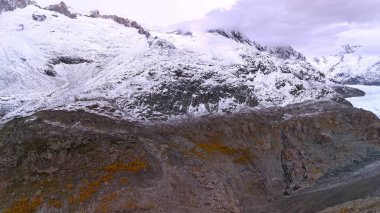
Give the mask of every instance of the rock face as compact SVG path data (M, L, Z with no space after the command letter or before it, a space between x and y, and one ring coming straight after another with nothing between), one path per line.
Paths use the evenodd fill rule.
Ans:
M225 116L208 116L200 118L191 118L173 123L164 123L160 122L147 125L120 120L115 120L82 111L43 111L26 118L19 118L7 123L0 131L0 205L7 211L13 212L17 208L26 211L82 211L89 212L100 211L111 212L115 211L184 212L258 212L262 211L277 212L314 212L329 207L315 199L313 204L304 205L291 197L299 195L308 198L303 193L314 188L319 180L338 176L348 170L366 165L380 159L380 123L376 116L368 112L332 102L309 102L281 108L272 108Z
M276 46L278 47L273 47L269 48L269 52L273 54L277 55L277 57L284 59L293 59L297 60L306 61L306 57L304 56L300 53L293 49L292 47L288 46Z
M135 28L137 29L139 33L144 35L148 38L150 37L150 33L146 30L140 25L137 22L124 18L114 15L101 15L99 11L97 10L93 10L95 11L91 11L89 17L95 18L99 18L110 19L126 27L130 27Z
M60 4L51 5L45 8L45 9L56 12L60 13L70 18L76 18L76 15L71 13L68 8L66 4L63 2L58 3Z
M218 29L213 29L215 30L210 30L207 32L211 33L215 33L223 36L230 39L235 40L235 41L243 44L247 44L251 46L255 46L258 50L262 51L266 48L257 43L250 40L248 37L241 33L237 31L231 30L233 31L228 30Z
M47 17L44 15L33 14L32 16L33 20L40 22L45 21Z
M351 45L344 45L341 51L335 55L315 58L309 61L314 65L324 72L330 79L341 83L348 84L376 85L380 85L380 56L361 54L361 46Z
M354 88L346 86L336 86L332 88L344 98L358 97L365 96L365 92L356 88Z

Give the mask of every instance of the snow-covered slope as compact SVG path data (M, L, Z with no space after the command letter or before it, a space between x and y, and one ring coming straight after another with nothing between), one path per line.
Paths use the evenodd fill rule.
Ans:
M345 45L342 50L338 54L331 56L320 57L310 60L312 64L324 72L330 79L346 84L353 84L376 85L380 85L380 56L368 55L361 53L361 46L355 46Z
M2 122L16 116L22 116L43 109L82 109L111 116L140 119L158 119L178 117L189 113L199 115L211 113L227 113L253 107L263 107L336 97L336 93L328 86L325 76L301 57L293 57L294 53L287 48L281 48L268 50L255 43L245 39L241 33L217 30L206 33L172 33L154 32L144 33L136 24L126 25L116 22L121 20L112 16L102 16L98 18L83 16L79 16L74 19L59 13L42 9L32 5L22 9L1 13L0 18L0 114Z

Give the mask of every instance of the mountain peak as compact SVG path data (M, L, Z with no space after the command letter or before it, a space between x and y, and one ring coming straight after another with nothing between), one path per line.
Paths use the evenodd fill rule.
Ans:
M139 33L145 35L147 38L151 36L150 33L139 24L135 21L130 20L125 18L114 15L101 15L101 13L97 10L92 10L94 11L90 11L90 13L88 17L95 18L99 18L110 19L119 24L123 25L127 27L131 27L137 29Z
M49 7L43 8L45 9L57 12L62 14L70 18L76 18L76 14L71 13L69 10L67 5L62 1L60 3L53 5L47 6Z
M342 52L340 53L345 54L351 54L356 52L361 46L359 45L353 45L347 44L342 46Z
M293 47L289 46L277 46L269 48L269 52L276 55L278 58L285 59L290 59L295 58L293 59L299 60L306 61L306 57L299 52L296 51Z
M251 42L249 38L242 33L238 31L230 30L217 29L213 29L208 31L210 33L216 33L221 35L227 38L233 39L234 40L240 43L243 43L251 45Z
M255 42L250 40L247 36L242 33L238 31L233 30L217 29L213 29L208 31L209 33L213 33L218 34L225 37L233 40L239 43L251 45L249 46L255 46L258 50L263 51L265 48L259 44Z

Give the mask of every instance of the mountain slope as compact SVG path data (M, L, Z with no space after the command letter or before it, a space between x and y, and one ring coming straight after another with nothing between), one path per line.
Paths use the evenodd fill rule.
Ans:
M370 112L331 102L307 103L270 108L225 116L206 116L174 122L158 122L152 125L143 125L128 121L112 119L82 111L41 111L30 117L14 119L0 129L0 208L4 212L196 212L317 212L322 209L358 198L366 198L380 188L379 166L372 169L370 174L356 173L358 169L380 159L380 120ZM375 180L358 185L354 180L368 177L375 174Z
M380 85L380 56L376 56L366 55L360 52L361 46L355 46L345 45L342 50L337 54L332 56L318 57L311 60L311 63L321 70L331 79L341 83L348 84Z
M0 23L3 28L0 34L2 41L0 45L0 97L2 122L15 116L26 115L42 109L83 109L105 115L134 119L166 119L191 114L202 115L212 113L228 113L254 107L264 107L301 102L307 100L330 99L338 96L326 83L329 82L322 73L317 70L301 57L283 57L283 53L287 53L290 49L267 50L254 42L247 40L241 33L217 30L206 33L183 34L177 33L148 32L136 23L114 16L102 16L98 13L93 13L88 17L80 15L74 19L62 14L32 6L4 13L0 17Z

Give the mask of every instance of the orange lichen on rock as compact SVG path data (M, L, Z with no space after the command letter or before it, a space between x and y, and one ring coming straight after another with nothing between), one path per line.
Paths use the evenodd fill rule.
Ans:
M79 191L79 195L75 196L69 198L69 203L72 204L84 202L87 200L98 191L101 185L101 180L94 180L96 181L89 182L85 184L86 185L80 187ZM83 181L86 182L88 181Z
M197 143L196 145L203 150L209 154L218 153L226 154L231 155L235 154L237 151L236 149L222 144L223 143L217 142L213 142L209 143Z
M84 185L79 188L79 194L71 197L69 197L69 203L71 204L82 203L86 201L91 198L94 194L98 192L102 184L110 182L115 176L116 173L123 172L137 172L141 170L145 169L149 166L146 162L138 161L132 161L134 162L125 163L117 162L110 165L108 165L102 168L102 170L106 172L107 174L100 177L95 180L90 182L87 179L83 180ZM124 184L128 184L128 181L125 177ZM66 187L68 188L72 188L71 185L70 187Z
M100 180L102 183L108 182L114 178L114 175L110 173L108 174L107 174L101 177Z
M182 153L186 156L196 156L200 158L204 157L204 154L200 151L199 151L195 148L190 149L192 150L183 150Z
M136 204L132 203L128 203L128 204L123 205L122 209L125 210L134 211L139 209L140 207Z
M234 163L241 164L246 164L250 163L252 158L254 157L250 150L248 148L242 147L237 148L228 146L216 141L212 141L214 142L206 143L197 143L196 146L208 154L223 154L233 156L235 157L233 161Z
M233 161L234 163L244 165L248 164L250 161L247 157L243 156L242 156L235 158Z
M148 165L146 162L140 161L135 161L127 163L117 162L115 163L104 167L103 169L108 172L113 173L124 171L131 172L137 172L145 169L149 166Z
M129 181L127 178L123 177L121 179L120 177L120 182L122 185L126 185Z
M70 183L68 183L65 187L67 191L72 191L74 189L74 185Z
M322 172L319 168L315 167L311 169L311 173L313 174L317 174Z
M12 207L3 211L3 213L32 213L36 212L38 208L42 205L43 201L43 198L39 197L35 197L37 198L31 199L25 198L21 199L14 203Z
M100 204L99 205L95 210L95 212L100 212L105 213L110 212L110 208L109 203L113 201L117 198L117 194L116 192L112 192L114 193L104 195L100 200Z
M57 199L50 199L48 202L49 206L56 208L62 208L63 204L62 201L61 201Z

